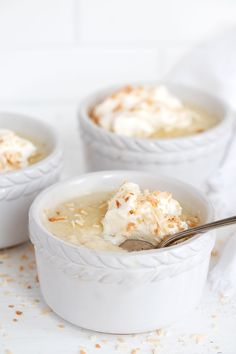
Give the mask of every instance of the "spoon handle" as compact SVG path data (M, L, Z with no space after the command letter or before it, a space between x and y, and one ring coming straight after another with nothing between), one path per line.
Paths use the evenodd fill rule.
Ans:
M231 217L219 220L213 222L198 226L182 231L171 236L170 236L162 241L159 245L159 247L163 247L181 239L185 237L190 236L197 233L204 233L210 230L218 228L236 223L236 215Z

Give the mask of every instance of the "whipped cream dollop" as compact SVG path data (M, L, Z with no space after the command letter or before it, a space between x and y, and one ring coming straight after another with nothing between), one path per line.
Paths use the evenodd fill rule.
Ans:
M102 221L103 227L103 238L118 246L128 238L145 240L157 244L166 235L175 233L186 229L190 226L188 224L184 219L182 213L182 208L177 200L173 199L171 193L167 192L155 191L151 192L147 190L141 191L139 186L137 184L125 182L108 202L108 209Z
M109 131L119 134L131 137L135 137L146 138L151 137L158 131L168 132L175 129L187 129L201 118L199 113L185 106L179 99L169 92L165 86L160 85L158 86L127 86L115 92L94 107L91 113L91 118L100 126Z
M14 132L10 130L0 129L0 172L6 172L15 170L23 168L29 166L29 158L35 154L37 149L35 145L30 141L23 138L19 136Z

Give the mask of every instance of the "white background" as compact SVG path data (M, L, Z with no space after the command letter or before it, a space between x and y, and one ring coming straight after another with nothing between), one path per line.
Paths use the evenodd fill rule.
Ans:
M227 29L236 24L236 0L0 0L0 109L26 113L49 122L55 127L65 144L65 165L63 178L83 172L83 166L77 130L76 113L79 100L89 92L98 88L116 83L135 81L162 79L181 56L213 35ZM130 344L127 349L116 349L117 337L94 335L78 329L62 321L55 315L41 316L41 311L46 306L40 296L38 285L34 284L35 272L20 274L18 268L22 263L20 256L28 251L27 245L1 254L4 263L0 265L0 273L9 273L9 277L15 279L13 283L0 280L0 354L54 354L55 352L64 354L79 354L80 348L87 347L87 354L102 353L130 353L133 347L142 347L143 336L125 338ZM157 348L157 353L164 354L236 354L236 341L234 335L236 324L235 302L224 304L207 292L198 310L185 321L170 329L169 334ZM24 313L23 320L16 323L12 322L13 313L7 308L10 302L14 302ZM100 342L105 338L107 342L106 349L95 349L93 343ZM196 343L195 333L204 333L205 337L200 343ZM24 281L33 285L31 294L24 286ZM29 302L35 298L40 299L39 305L31 306ZM138 354L153 353L142 349ZM57 328L62 322L66 329Z
M213 34L229 28L236 23L236 0L230 0L49 0L0 0L0 102L9 102L13 104L20 102L69 102L74 101L91 90L103 86L125 81L162 78L181 55Z

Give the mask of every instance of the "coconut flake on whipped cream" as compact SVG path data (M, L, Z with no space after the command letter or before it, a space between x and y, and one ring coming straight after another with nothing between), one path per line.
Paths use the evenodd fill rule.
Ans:
M116 245L119 245L128 238L145 240L156 244L166 235L176 233L183 230L188 229L189 225L183 218L182 212L182 208L177 200L173 199L172 195L168 192L154 191L145 190L142 192L137 184L127 182L122 185L108 203L108 208L103 220L102 219L103 229L103 237L107 240Z
M182 136L201 132L216 124L216 118L203 110L190 108L174 95L164 85L152 86L145 86L127 86L120 89L105 98L101 102L94 106L90 114L92 120L98 125L108 131L129 137L148 138L160 138Z
M36 153L37 149L35 145L30 141L23 138L19 136L13 131L4 129L0 129L0 172L6 172L15 170L20 169L26 167L30 164L28 159Z

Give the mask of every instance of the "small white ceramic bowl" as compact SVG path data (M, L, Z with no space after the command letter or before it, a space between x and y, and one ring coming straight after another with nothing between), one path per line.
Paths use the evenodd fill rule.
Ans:
M216 126L203 133L186 137L167 139L144 139L132 138L123 136L109 132L93 123L89 116L89 112L91 108L105 97L115 91L118 88L112 88L92 94L81 103L79 112L80 134L83 142L85 158L88 171L120 169L153 171L178 178L203 189L205 188L208 177L215 172L223 156L232 131L232 114L227 107L221 100L189 87L167 83L166 85L172 93L185 102L191 104L201 107L219 116L220 121Z
M25 242L28 238L28 210L35 196L42 190L58 180L60 171L62 166L62 151L57 136L51 127L40 121L18 114L0 112L0 129L10 129L24 136L43 144L46 152L45 157L40 161L28 167L12 172L0 173L0 228L1 232L0 239L0 249L16 245Z
M214 244L214 236L211 232L195 237L190 240L176 246L155 250L129 253L99 251L68 243L52 235L45 227L43 223L44 217L43 211L71 198L99 191L114 190L126 179L138 183L142 188L157 189L171 191L173 195L184 207L189 213L198 214L203 223L213 220L213 212L211 206L202 194L193 187L177 180L148 173L135 171L107 171L83 175L75 179L57 184L44 191L36 198L31 207L29 217L30 237L35 247L37 264L41 291L46 302L58 315L72 323L85 328L101 332L126 334L148 331L168 325L181 318L199 303L206 280L211 252Z

